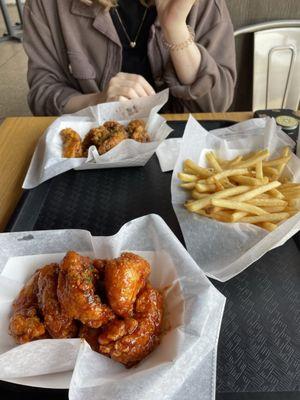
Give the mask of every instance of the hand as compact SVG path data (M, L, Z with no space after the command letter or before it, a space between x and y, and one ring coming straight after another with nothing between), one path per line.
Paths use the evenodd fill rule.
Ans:
M107 87L104 92L105 102L114 101L124 101L138 98L145 97L156 94L151 85L147 82L145 78L139 75L133 74L124 73L120 72L114 77L110 81Z
M187 17L193 6L196 0L155 0L156 7L158 15L159 20L163 30L176 29L176 26L185 24Z

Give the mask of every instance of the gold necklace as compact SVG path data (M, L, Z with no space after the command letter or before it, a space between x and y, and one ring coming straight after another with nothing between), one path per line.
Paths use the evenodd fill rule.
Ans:
M130 36L129 36L127 31L122 20L118 11L116 7L115 10L114 8L115 12L121 25L127 39L131 48L135 48L137 43L137 41L139 36L144 22L148 11L148 8L146 8L140 25L138 29L137 33L134 39L135 40L131 40Z

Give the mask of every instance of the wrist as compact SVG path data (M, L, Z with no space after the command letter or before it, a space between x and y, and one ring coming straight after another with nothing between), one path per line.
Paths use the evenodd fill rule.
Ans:
M165 40L169 43L175 44L180 43L186 40L190 37L190 32L185 22L184 23L178 24L172 24L172 26L168 26L162 27L163 33Z

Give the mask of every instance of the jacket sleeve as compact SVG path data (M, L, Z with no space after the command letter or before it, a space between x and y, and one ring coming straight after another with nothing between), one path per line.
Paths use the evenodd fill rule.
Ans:
M195 41L201 54L201 63L195 81L190 85L182 85L177 76L174 68L170 60L165 72L165 80L170 89L171 94L179 100L185 111L191 111L222 112L227 110L230 106L233 100L235 81L236 83L236 67L235 48L233 28L227 9L225 9L216 24L205 33L200 35L198 27L201 26L202 21L198 21L194 27L195 33Z
M37 9L34 14L30 6L30 1L27 1L24 10L24 47L28 57L28 72L27 76L29 86L28 103L31 110L34 115L59 115L63 113L63 109L69 98L81 93L73 87L62 65L62 62L57 51L49 28L43 17L43 14Z

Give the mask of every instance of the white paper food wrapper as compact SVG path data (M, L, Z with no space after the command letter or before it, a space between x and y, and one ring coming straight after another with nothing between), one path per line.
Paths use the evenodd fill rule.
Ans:
M1 330L0 343L0 379L26 384L27 377L33 386L55 387L53 376L62 383L61 375L74 369L70 385L69 399L74 400L127 400L156 400L160 398L171 400L189 400L197 397L201 393L201 400L213 400L215 395L217 342L225 303L225 299L208 280L197 265L161 218L156 215L150 215L128 222L116 235L109 237L92 237L89 232L77 230L63 230L0 234L0 326ZM54 340L48 339L17 346L8 333L9 317L13 300L24 283L37 268L47 263L61 260L65 252L71 249L93 257L110 258L119 256L122 251L132 251L143 256L151 263L152 269L150 280L155 288L165 289L165 318L170 328L164 336L158 348L136 367L128 369L106 357L92 351L87 343L78 339ZM49 385L49 375L53 379ZM68 388L68 378L64 386Z
M300 230L300 213L283 223L274 231L270 233L259 227L250 224L240 223L231 224L219 222L187 211L183 205L190 195L179 186L178 172L182 172L183 160L190 159L202 166L207 167L205 156L208 151L214 150L218 156L224 159L232 159L238 155L242 155L256 150L268 148L272 158L279 155L284 146L294 147L294 143L276 124L272 118L260 119L254 119L237 124L231 127L208 132L191 116L184 133L179 156L173 172L171 187L172 195L172 203L176 214L189 252L207 276L222 281L226 281L237 275L270 250L283 244L296 233ZM300 182L300 159L293 154L284 174L289 174L294 182Z
M172 139L167 139L165 140L161 143L156 151L156 155L157 155L162 172L166 172L171 171L173 170L179 155L180 147L182 140L182 138L170 138Z
M83 170L88 169L97 169L142 166L146 164L155 152L161 142L169 135L172 130L167 124L165 119L157 113L168 100L169 90L164 90L156 95L124 102L107 103L87 108L74 114L68 115L64 115L51 124L39 141L23 184L23 189L30 189L55 176L74 168ZM62 158L62 140L60 134L61 130L67 128L71 128L78 132L83 139L90 129L98 126L111 119L116 120L121 123L127 124L134 119L143 119L146 123L147 130L151 140L149 143L140 143L134 140L130 139L125 140L108 152L100 156L95 146L90 147L87 158Z

